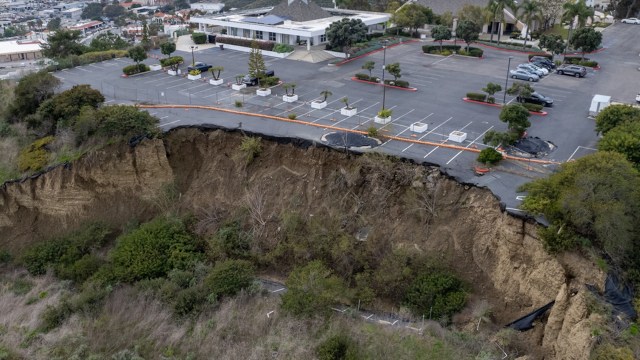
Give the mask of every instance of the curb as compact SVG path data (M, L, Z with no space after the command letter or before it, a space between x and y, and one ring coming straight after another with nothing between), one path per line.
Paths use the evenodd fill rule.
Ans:
M462 100L466 102L480 104L482 105L494 107L501 108L504 106L500 104L493 104L470 99L466 97L463 97ZM532 115L543 116L547 116L549 112L544 111L538 112L530 111L528 112Z
M406 91L416 92L419 89L411 87L407 88L396 86L385 84L374 82L357 79L356 77L352 77L351 80L357 82L364 83L391 88Z
M380 48L382 49L377 49L367 53L360 55L356 57L346 59L340 62L333 64L336 66L340 66L350 62L361 58L369 55L383 50L385 48ZM405 41L394 44L387 46L387 48L391 48L397 46L408 43L416 42L420 41L416 39L411 39L406 41Z

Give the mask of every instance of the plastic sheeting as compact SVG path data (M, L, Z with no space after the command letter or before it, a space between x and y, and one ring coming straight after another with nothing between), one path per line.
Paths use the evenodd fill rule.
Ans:
M621 282L618 277L612 274L608 274L605 283L604 294L600 294L597 288L592 285L587 285L587 288L595 294L601 295L604 301L612 305L615 316L623 314L631 320L635 321L638 317L633 305L633 291L630 286Z
M506 325L505 327L513 328L513 329L521 331L525 331L530 329L534 327L533 323L536 319L540 317L549 309L554 305L555 301L551 301L551 302L516 320Z

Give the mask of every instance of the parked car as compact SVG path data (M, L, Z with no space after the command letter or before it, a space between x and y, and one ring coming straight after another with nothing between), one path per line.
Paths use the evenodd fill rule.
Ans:
M540 77L544 76L548 74L548 70L536 66L530 63L526 63L528 64L519 64L518 67L519 68L537 75Z
M546 68L551 69L555 69L556 67L555 63L553 61L546 57L542 56L535 56L531 57L530 62L538 64L544 64Z
M549 107L553 106L553 102L554 102L552 98L545 96L537 92L533 92L529 97L522 97L518 96L516 101L521 102L532 103L545 106L545 107Z
M586 75L587 71L585 67L583 66L566 64L561 66L556 69L557 74L563 75L569 75L577 77L583 77Z
M256 77L252 77L248 74L246 75L245 75L243 79L243 83L249 86L253 86L258 85L258 78ZM268 70L264 72L264 77L268 77L273 76L275 74L273 70Z
M510 74L513 79L517 79L529 81L537 81L541 78L537 75L529 72L523 69L517 68L519 69L512 70L511 69Z
M198 70L202 73L204 73L208 71L212 66L202 62L196 62L196 63L192 65L187 67L187 70L190 71L194 70Z
M633 24L640 24L640 19L636 18L626 18L621 20L622 23Z

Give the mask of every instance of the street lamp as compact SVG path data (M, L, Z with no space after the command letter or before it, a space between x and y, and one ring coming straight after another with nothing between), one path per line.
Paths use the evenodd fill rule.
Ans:
M191 46L190 49L191 47L192 57L192 66L196 65L195 64L194 50L196 50L199 48L196 46Z
M385 109L386 92L386 88L384 80L385 78L386 55L386 51L388 40L384 40L382 41L383 45L383 55L382 76L383 94L382 109Z
M510 71L510 63L513 58L513 56L509 56L508 61L508 65L505 82L504 94L503 101L503 106L506 102L506 98L508 82Z

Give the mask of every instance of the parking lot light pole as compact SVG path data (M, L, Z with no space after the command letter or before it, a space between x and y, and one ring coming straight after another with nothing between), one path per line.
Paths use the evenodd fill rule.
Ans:
M385 109L386 92L386 88L384 80L385 78L386 55L386 50L388 41L384 39L383 44L383 53L382 78L383 92L382 109Z
M191 47L192 57L192 66L196 65L195 64L194 50L198 49L198 47L196 46L191 46L190 49Z
M508 61L508 65L505 82L504 94L503 101L503 105L506 104L506 98L508 82L510 71L510 63L513 58L513 56L509 56Z

